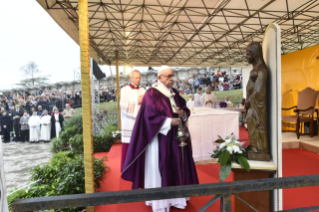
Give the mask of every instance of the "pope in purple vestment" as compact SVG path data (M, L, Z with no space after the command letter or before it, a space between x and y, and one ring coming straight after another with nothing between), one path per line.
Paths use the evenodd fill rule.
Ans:
M159 133L164 123L167 119L172 120L172 123L177 120L173 118L172 101L170 98L174 99L175 107L179 108L183 115L182 119L176 118L182 120L185 125L190 112L186 106L185 100L181 97L176 89L171 88L173 81L173 74L169 75L158 75L159 78L171 93L171 97L169 98L153 86L153 87L146 92L142 101L139 112L137 116L125 162L122 174L123 179L133 182L132 189L144 188L145 166L145 153L148 147L157 135L158 141L158 164L154 164L154 166L158 166L161 177L161 187L198 184L198 180L195 166L192 155L192 147L190 137L186 140L187 146L184 147L184 156L185 184L183 181L182 159L180 143L176 138L178 128L176 125L172 124L170 129L166 135ZM170 69L171 73L174 72Z

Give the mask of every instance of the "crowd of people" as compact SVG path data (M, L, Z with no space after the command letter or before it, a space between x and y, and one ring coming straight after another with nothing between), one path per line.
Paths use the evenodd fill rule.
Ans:
M61 113L55 105L51 113L47 109L43 109L41 105L36 108L32 106L29 112L25 106L26 105L20 105L18 101L13 101L13 104L5 104L4 99L1 102L0 127L2 137L3 135L2 142L4 143L8 143L11 141L26 143L24 142L37 143L41 141L46 142L50 142L50 140L56 137L58 138L60 133L63 129L63 122L75 115L75 111L68 103L65 105L65 109Z
M197 89L201 86L201 87L206 88L208 85L212 91L220 91L238 89L242 88L242 76L241 74L235 75L228 74L225 72L218 71L215 73L207 74L209 73L199 74L201 73L194 74L186 79L182 80L180 79L176 79L173 86L179 90L180 94L185 94L196 93Z

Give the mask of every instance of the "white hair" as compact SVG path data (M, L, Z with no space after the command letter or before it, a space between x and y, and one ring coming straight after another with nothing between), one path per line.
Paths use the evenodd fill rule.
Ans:
M133 70L130 74L130 78L132 78L134 74L134 73L138 73L141 74L141 72L135 69L136 70Z
M166 71L164 70L173 69L171 67L167 66L161 66L158 70L157 76L160 76L161 72Z

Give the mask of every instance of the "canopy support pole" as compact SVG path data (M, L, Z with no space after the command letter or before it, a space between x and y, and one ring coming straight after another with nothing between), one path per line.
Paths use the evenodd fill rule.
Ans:
M120 87L119 82L120 84L119 68L118 50L116 50L116 75L117 79L116 77L117 87L117 98L118 114L118 130L121 131L121 118L120 101Z
M81 62L81 78L82 100L82 109L83 131L84 160L85 182L85 193L95 193L94 178L94 170L93 147L92 122L91 90L90 61L90 46L89 35L88 12L88 0L78 0L79 8L79 34L80 40ZM94 206L89 206L91 207L87 207L87 212L95 212Z

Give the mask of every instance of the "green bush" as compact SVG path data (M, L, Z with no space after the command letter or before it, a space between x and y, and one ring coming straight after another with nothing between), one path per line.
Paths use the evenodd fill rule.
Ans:
M83 135L82 124L82 115L76 115L69 120L66 124L58 139L56 138L51 141L51 152L54 153L61 151L69 150L69 144L75 154L83 154L83 138L82 133ZM112 131L116 131L118 129L116 125L106 126L99 135L93 136L93 143L94 153L99 152L108 152L110 149L113 143Z
M77 115L72 117L66 122L65 122L63 131L60 133L59 138L52 139L51 143L51 147L50 151L53 153L57 153L57 152L66 150L68 145L69 140L78 134L83 134L82 119L82 115Z
M101 152L108 152L112 146L114 141L112 137L113 136L108 136L101 134L99 135L97 135L93 136L93 151L94 153ZM83 135L75 135L74 137L69 140L69 144L74 154L83 154Z
M31 180L36 181L41 180L27 189L20 190L8 196L8 203L10 208L12 202L17 199L51 196L64 195L85 193L85 178L83 156L75 154L71 152L59 152L53 156L48 164L39 165L35 167L30 170L31 174ZM100 181L103 176L108 168L104 163L108 159L105 157L101 159L97 158L94 159L94 181L97 190L100 186ZM63 211L81 211L81 208L74 208L72 209L63 209Z

